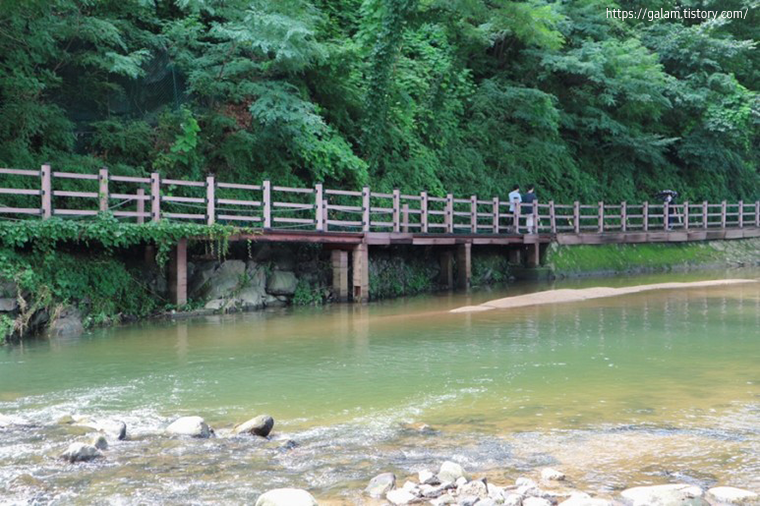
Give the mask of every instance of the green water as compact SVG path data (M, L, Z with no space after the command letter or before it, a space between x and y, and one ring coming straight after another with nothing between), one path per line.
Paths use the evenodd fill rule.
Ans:
M0 349L0 413L25 422L27 426L0 429L0 491L13 502L73 503L237 503L254 501L261 491L278 486L308 487L318 499L349 503L361 502L359 491L375 473L391 470L402 478L450 459L503 485L521 475L534 476L546 464L560 468L582 489L605 494L626 486L674 481L760 488L760 283L676 291L656 291L606 299L468 314L450 314L448 309L510 295L559 287L610 286L732 277L760 278L759 271L710 273L520 285L497 291L438 295L361 306L345 305L210 317L96 330L80 338L39 341ZM57 422L62 416L79 414L127 423L131 440L113 444L100 462L66 465L56 456L86 431ZM219 436L206 441L169 438L161 432L176 416L202 415ZM266 411L277 420L272 442L230 436L231 426ZM293 450L282 447L287 438L299 444Z

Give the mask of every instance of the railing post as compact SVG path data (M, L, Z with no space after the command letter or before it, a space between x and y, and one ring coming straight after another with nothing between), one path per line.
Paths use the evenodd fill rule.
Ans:
M213 225L215 222L215 178L212 174L206 177L206 203L207 207L206 216L208 225Z
M322 201L323 229L325 232L329 231L328 214L328 200L326 199Z
M703 221L703 228L707 229L708 228L709 220L709 212L708 214L709 208L708 201L703 201L702 207Z
M145 200L144 202L145 190L142 188L138 188L136 192L137 198L136 210L138 214L136 222L139 224L144 224L144 218L143 214L145 211Z
M649 216L649 205L648 201L644 201L642 210L643 218L643 231L647 232L649 229L649 222L648 224Z
M756 201L755 204L755 227L760 227L760 201Z
M41 176L41 203L42 219L49 219L52 215L52 183L51 178L52 176L51 167L48 163L41 166L40 178Z
M151 173L151 219L154 223L160 221L160 175L159 173Z
M477 207L477 195L471 195L470 200L470 213L471 229L471 233L476 234L478 226Z
M272 212L271 189L271 182L268 180L264 180L262 186L262 193L263 215L263 225L265 229L270 229L272 225Z
M599 201L598 204L598 229L599 233L603 233L604 231L604 205L603 201Z
M453 233L454 231L453 199L453 194L449 193L446 198L445 218L446 230L447 233Z
M738 224L739 228L743 228L743 221L744 207L743 200L738 201Z
M532 233L538 234L538 218L539 220L538 211L538 201L534 200L532 204L532 210L533 224L532 229L527 232Z
M365 232L369 232L370 230L371 211L370 188L368 187L363 187L362 192L362 230Z
M683 205L683 209L684 209L683 213L684 227L685 230L689 230L689 202L685 201Z
M627 230L627 202L622 200L621 205L620 212L621 228L621 232L626 232Z
M574 201L573 216L574 216L573 221L574 219L574 232L577 234L581 233L580 232L580 205L579 201Z
M552 199L549 203L550 223L550 229L552 234L557 234L556 219L555 203Z
M397 233L401 231L400 216L400 189L393 189L393 231Z
M499 197L493 197L492 202L493 209L492 211L493 217L492 215L493 227L493 234L500 234L499 214L500 208Z
M403 233L409 233L409 206L406 202L402 207L402 229Z
M323 187L322 183L317 183L315 186L315 216L316 230L320 232L324 231L324 210Z
M514 222L515 234L519 234L520 226L521 203L517 202L514 205L515 210L514 211L514 218L513 216Z
M104 212L108 211L109 205L109 178L108 176L109 172L106 167L102 167L99 171L98 177L99 185L99 211Z
M727 203L724 199L721 203L721 229L725 229L726 227L727 215Z
M668 231L669 227L669 215L670 213L669 202L665 201L663 204L663 229Z
M423 191L420 195L421 195L421 209L420 207L421 212L420 217L421 215L421 229L422 233L428 233L428 197L427 192Z

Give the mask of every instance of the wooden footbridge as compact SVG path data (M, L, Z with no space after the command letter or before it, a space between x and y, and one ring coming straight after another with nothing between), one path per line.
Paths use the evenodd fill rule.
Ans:
M111 174L105 167L95 174L54 171L48 164L38 170L0 169L0 219L64 217L83 220L107 211L117 218L138 223L178 220L209 224L222 223L257 229L255 234L238 234L233 240L322 243L332 250L334 289L341 300L349 297L349 253L352 258L352 295L355 301L368 298L368 258L370 246L406 245L439 247L443 280L450 286L469 286L472 246L502 245L515 263L524 255L529 266L538 266L545 246L552 242L571 245L584 244L678 242L760 237L760 202L684 202L678 205L639 203L558 204L553 201L518 206L511 212L509 203L496 196L486 199L474 195L464 198L452 195L405 194L397 190L389 192L328 189L319 184L309 188L279 187L266 180L259 185L220 182L210 175L203 181L164 179L157 173L142 177ZM178 243L171 267L173 298L179 304L186 303L187 239ZM454 257L458 267L454 280Z

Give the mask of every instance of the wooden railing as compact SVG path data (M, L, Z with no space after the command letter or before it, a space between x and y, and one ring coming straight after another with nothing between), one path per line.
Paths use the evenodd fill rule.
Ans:
M105 167L96 174L88 174L53 171L48 164L38 170L0 169L0 215L10 220L13 215L49 217L86 217L109 211L117 218L134 220L138 223L163 220L190 220L200 223L228 223L272 229L298 229L322 232L392 232L446 234L594 233L662 230L667 228L686 230L694 229L760 227L760 202L661 204L612 204L601 202L594 204L558 204L554 202L523 204L510 213L509 204L497 197L482 199L475 195L465 198L431 196L425 191L418 194L402 194L398 189L389 193L373 192L367 186L360 191L325 189L321 183L312 188L296 188L272 185L268 180L259 185L218 182L213 175L202 181L163 179L157 172L145 177L113 175Z

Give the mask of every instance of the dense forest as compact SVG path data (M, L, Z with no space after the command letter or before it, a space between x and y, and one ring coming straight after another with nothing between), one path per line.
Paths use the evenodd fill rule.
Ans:
M646 200L663 187L677 189L688 199L760 199L760 52L760 2L753 0L632 0L622 4L607 0L521 1L479 0L1 0L0 5L0 167L32 168L49 161L58 169L92 172L103 165L125 176L158 171L168 177L196 179L213 172L220 180L255 182L265 178L284 184L356 187L367 184L378 189L506 195L513 183L536 183L540 196L560 201L608 199ZM609 13L617 9L742 11L738 19L622 19Z

